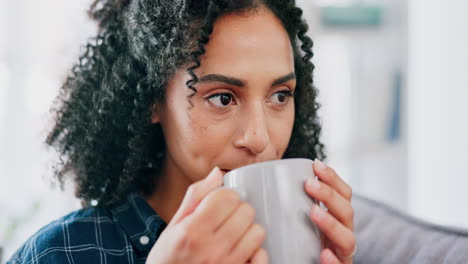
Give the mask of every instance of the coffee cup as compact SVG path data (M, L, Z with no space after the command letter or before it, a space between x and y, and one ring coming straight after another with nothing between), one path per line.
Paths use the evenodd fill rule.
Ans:
M320 233L318 227L310 220L309 213L316 201L307 195L304 189L305 180L315 176L312 165L314 161L307 159L283 159L247 165L231 171L224 175L224 187L232 189L239 193L241 199L254 207L255 211L255 221L266 229L266 237L262 246L269 254L269 263L274 264L292 263L297 264L306 264L319 263L321 248Z

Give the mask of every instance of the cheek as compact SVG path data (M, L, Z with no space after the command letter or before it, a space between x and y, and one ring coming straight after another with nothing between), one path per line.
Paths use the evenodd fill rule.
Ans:
M169 153L178 165L193 181L197 181L205 177L210 170L216 165L218 159L229 145L229 126L225 124L223 125L207 117L206 113L202 112L200 108L196 105L190 110L186 108L175 109L171 109L170 121L167 124L169 129L165 131L168 148Z
M275 147L276 155L278 159L282 157L289 143L291 136L294 123L295 115L294 108L294 104L291 104L287 110L276 116L273 119L270 126L270 132L271 130L270 136L271 144Z
M229 122L219 122L219 120L214 120L210 118L204 113L194 108L192 113L190 113L190 130L193 135L193 143L192 141L193 148L191 148L193 158L207 166L213 166L217 158L224 152L226 147L230 145L230 136L232 132L232 124Z
M196 114L193 110L183 109L172 109L174 114L170 121L169 127L171 128L166 138L167 138L171 141L167 143L170 147L170 152L174 152L181 156L184 159L192 161L197 161L200 157L200 149L202 149L206 142L206 132L209 128L198 119ZM173 157L179 159L179 157Z

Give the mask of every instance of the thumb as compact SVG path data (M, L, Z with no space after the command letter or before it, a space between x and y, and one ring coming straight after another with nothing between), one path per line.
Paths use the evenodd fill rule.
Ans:
M200 202L209 192L222 186L223 182L223 175L219 168L215 167L208 175L207 177L201 180L190 185L179 208L170 222L168 226L174 225L178 223L188 215L192 213Z

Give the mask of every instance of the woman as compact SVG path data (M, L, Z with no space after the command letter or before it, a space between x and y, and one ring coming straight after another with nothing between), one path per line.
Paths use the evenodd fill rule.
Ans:
M313 206L310 216L323 233L324 248L321 254L321 263L351 263L355 248L350 187L331 169L318 160L325 158L320 140L320 125L317 115L316 90L312 85L312 41L306 36L307 26L301 17L302 12L293 1L230 0L130 0L95 0L89 13L99 24L98 36L88 47L62 87L54 108L58 116L46 142L62 154L55 174L62 184L70 176L76 185L76 196L83 201L83 208L47 225L27 241L13 257L10 263L79 263L83 262L120 263L267 263L268 253L260 247L265 237L264 229L254 222L254 210L233 191L221 189L223 173L247 164L269 160L294 157L315 158L314 169L320 181L311 178L305 186L306 193L327 205L328 211Z

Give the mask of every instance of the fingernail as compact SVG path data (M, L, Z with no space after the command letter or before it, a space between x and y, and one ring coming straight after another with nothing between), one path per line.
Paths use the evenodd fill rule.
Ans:
M322 170L326 169L326 165L318 159L317 158L314 160L314 164L315 163L317 164L317 168L320 170Z
M320 184L318 180L314 178L309 178L307 181L307 183L310 189L314 190L318 190L320 188Z
M321 219L325 216L325 212L321 209L319 205L315 204L313 209L313 213L317 219Z

